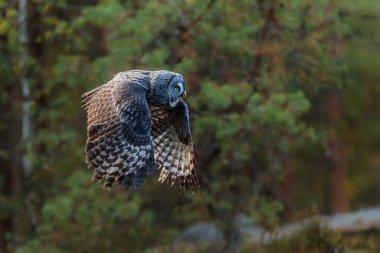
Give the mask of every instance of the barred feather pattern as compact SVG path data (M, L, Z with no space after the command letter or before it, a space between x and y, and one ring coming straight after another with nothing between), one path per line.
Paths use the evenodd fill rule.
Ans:
M178 178L180 191L183 192L187 185L193 193L200 186L198 178L198 170L195 158L192 139L191 140L188 115L186 103L182 101L177 107L169 109L161 108L153 105L149 105L152 122L151 128L152 130L154 153L156 165L161 171L158 181L162 183L165 181L170 184L173 185ZM185 105L186 110L183 110Z
M108 188L120 185L136 189L142 186L146 175L152 175L154 171L154 164L153 149L150 134L150 126L149 111L146 117L147 122L140 122L145 120L141 107L142 102L141 97L137 97L133 100L133 96L139 96L139 92L133 95L129 101L121 101L120 99L127 97L128 90L134 87L121 84L111 81L93 90L82 95L82 105L87 111L88 119L86 154L86 161L90 168L94 168L93 181L98 182L104 181L104 187ZM147 125L148 127L143 127L143 133L137 134L133 126ZM145 95L140 92L141 96Z

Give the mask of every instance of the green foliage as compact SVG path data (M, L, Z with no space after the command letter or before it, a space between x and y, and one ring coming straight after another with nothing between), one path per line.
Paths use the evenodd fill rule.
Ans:
M274 240L268 243L264 246L258 246L254 244L247 244L244 248L243 246L242 252L250 252L254 249L255 252L264 253L273 253L278 252L291 253L295 252L310 253L338 252L342 250L345 242L344 238L340 234L333 231L327 228L320 224L316 221L312 221L308 224L304 224L302 230L294 235L284 239L280 239Z
M351 253L368 253L377 252L380 246L378 242L379 236L378 234L354 235L343 236L339 233L327 228L323 225L311 219L308 223L303 225L301 230L293 235L282 239L273 240L263 245L248 242L242 247L241 252L243 253L247 252L270 253L282 252L287 253L301 252L304 253L316 253L337 252L341 251Z
M105 191L97 185L91 185L88 180L89 173L81 171L77 171L68 178L66 194L53 199L44 206L42 212L43 221L37 232L38 236L38 240L33 240L18 252L60 252L59 249L65 249L65 252L92 252L94 251L105 252L112 248L115 250L122 250L125 245L136 245L141 236L147 236L154 231L147 230L152 223L153 213L149 210L143 210L141 196L121 191ZM114 238L119 238L123 240L123 244L116 246L112 246ZM133 227L133 229L124 229L127 227ZM89 238L95 238L90 241Z
M233 1L127 1L117 0L95 1L47 0L29 2L29 42L28 77L32 92L33 144L35 172L25 180L26 195L32 196L32 206L36 213L37 224L29 240L17 252L141 252L161 245L169 245L181 230L197 221L213 221L222 229L229 245L235 234L233 220L237 214L244 213L256 224L272 232L290 211L293 218L297 212L312 205L320 212L330 212L328 190L331 162L326 155L329 151L328 134L325 100L331 90L340 94L343 112L336 127L338 136L344 147L343 157L347 165L345 180L349 202L352 207L361 207L378 203L379 161L380 119L376 104L380 94L378 44L379 38L379 5L368 0L362 2L347 0L336 3L329 1ZM80 95L112 78L118 71L141 69L168 69L183 73L190 96L192 131L202 178L202 186L197 195L178 196L174 189L153 183L156 179L149 179L140 191L105 191L98 185L90 185L90 173L85 167L83 148L85 140L85 113L80 108ZM0 0L0 68L0 109L8 106L17 92L12 92L18 81L20 59L18 38L17 7ZM327 229L316 225L306 228L305 232L287 240L275 242L266 248L257 247L257 252L326 252L343 246L341 237ZM8 193L0 193L1 218L9 219L15 207ZM0 157L10 158L9 152L0 145ZM7 174L0 181L0 188L5 188ZM0 131L9 127L0 121Z

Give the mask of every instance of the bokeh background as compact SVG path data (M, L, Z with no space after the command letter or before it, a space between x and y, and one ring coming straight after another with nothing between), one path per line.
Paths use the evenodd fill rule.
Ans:
M284 224L298 222L306 218L376 207L380 205L380 7L378 0L240 0L159 0L155 1L111 0L0 0L0 252L8 253L51 252L203 252L342 252L355 253L380 252L379 231L375 229L362 232L344 233L315 222L305 225L303 230L285 238L276 238L275 234ZM140 191L103 190L101 186L90 184L91 173L84 162L84 147L86 136L86 115L80 104L81 94L110 80L116 73L131 69L165 69L182 73L187 83L193 136L201 175L201 189L193 196L189 191L180 197L177 188L156 183L158 174L148 179ZM264 236L244 233L244 224L261 234L274 232L271 240L263 240Z

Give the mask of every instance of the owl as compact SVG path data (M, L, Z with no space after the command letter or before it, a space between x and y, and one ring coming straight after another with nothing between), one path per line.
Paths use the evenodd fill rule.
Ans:
M189 112L188 107L184 100L186 96L185 84L182 75L165 70L153 71L133 70L119 73L110 81L82 95L82 105L87 112L87 141L85 149L86 157L86 163L94 170L92 182L104 182L104 187L109 188L123 186L127 188L138 189L143 185L145 177L153 175L156 169L161 171L158 181L162 183L165 181L172 185L178 180L181 193L188 186L193 193L199 186L198 174L189 122Z

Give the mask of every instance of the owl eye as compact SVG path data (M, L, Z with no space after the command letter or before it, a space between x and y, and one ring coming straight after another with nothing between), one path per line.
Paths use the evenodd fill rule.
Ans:
M182 92L184 90L183 83L181 82L179 82L175 84L174 89L176 92Z

